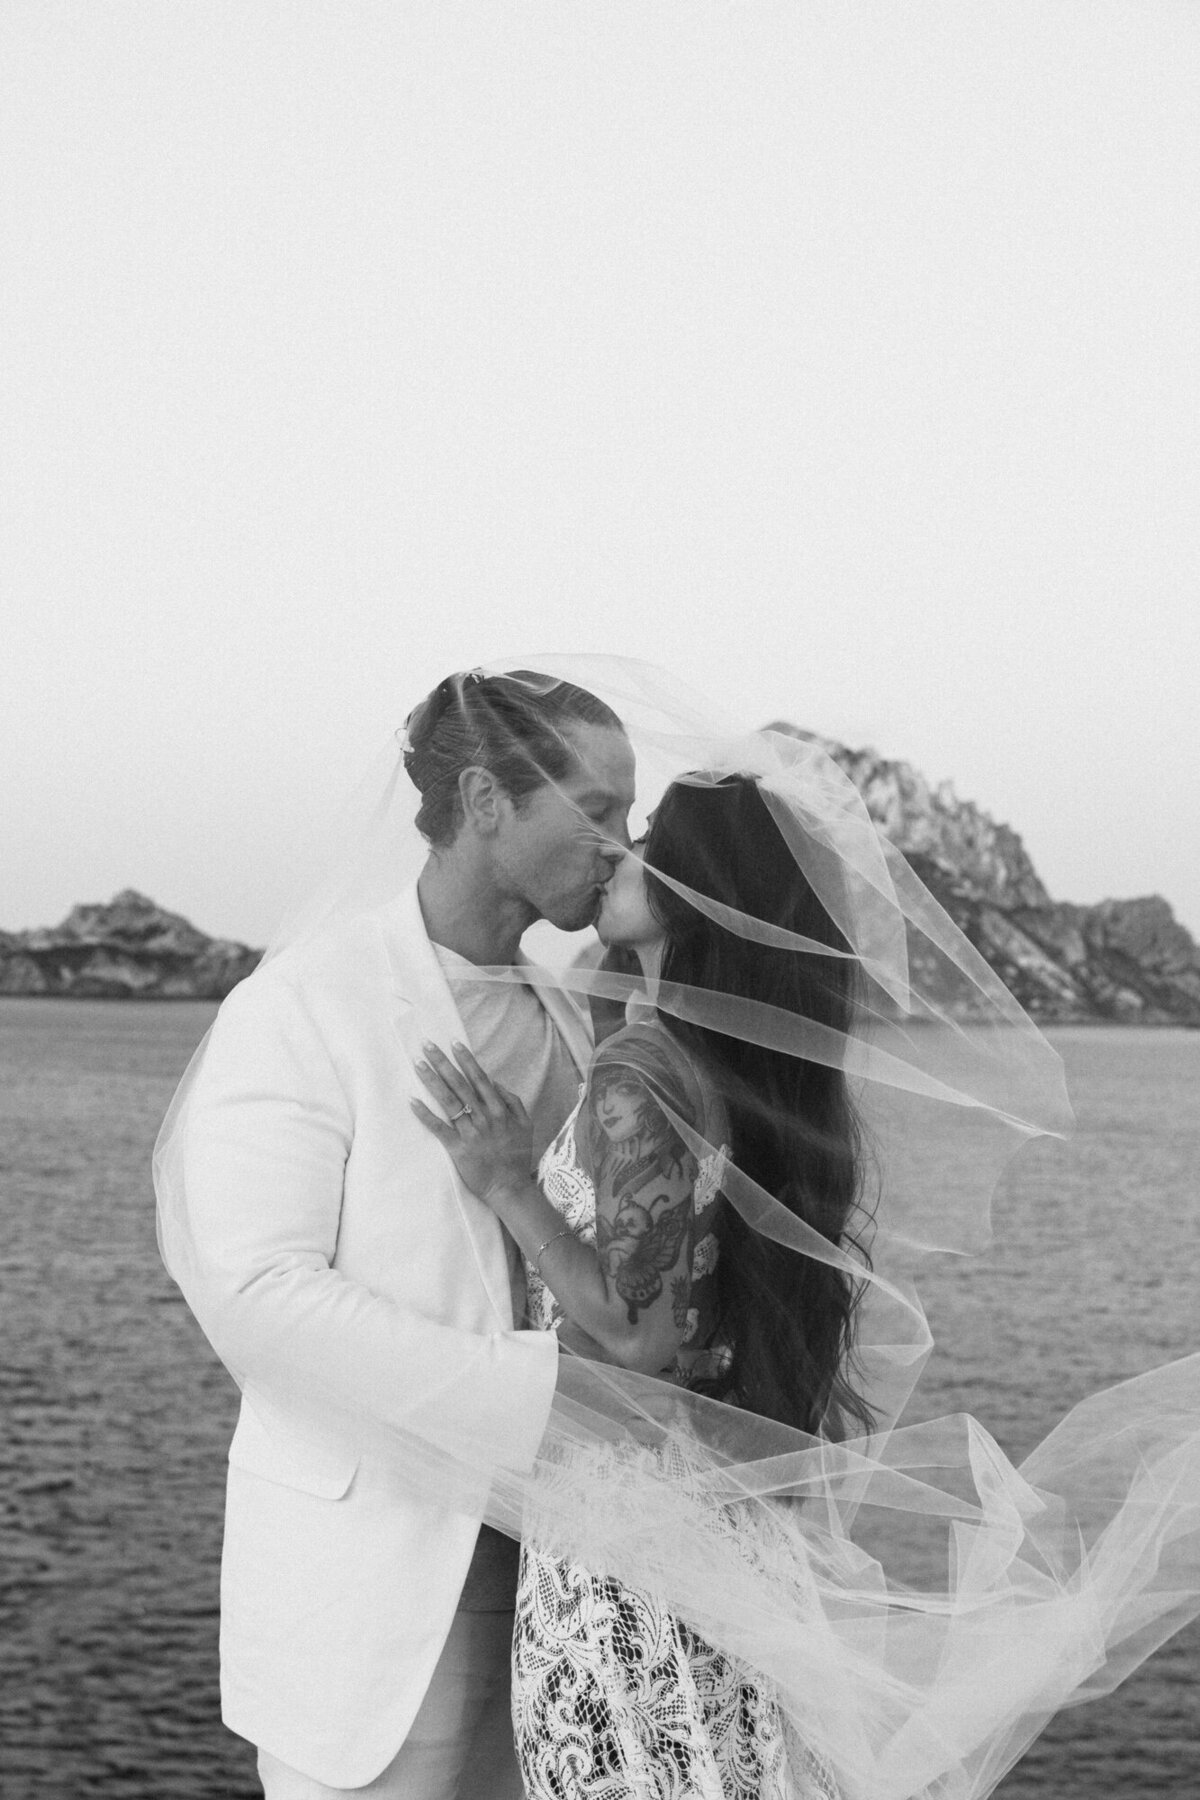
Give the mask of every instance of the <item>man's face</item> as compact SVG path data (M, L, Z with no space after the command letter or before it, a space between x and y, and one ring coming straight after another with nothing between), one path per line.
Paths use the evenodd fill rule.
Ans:
M545 784L528 795L508 813L496 845L498 863L507 887L531 905L536 915L565 930L578 930L594 921L604 887L628 844L627 817L634 798L634 755L626 735L617 729L580 723L563 731L575 750L575 761L562 778Z

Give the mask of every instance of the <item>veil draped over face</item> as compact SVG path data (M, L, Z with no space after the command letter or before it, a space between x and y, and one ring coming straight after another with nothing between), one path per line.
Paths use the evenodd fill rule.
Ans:
M872 1412L871 1433L832 1443L656 1378L567 1355L535 1462L512 1467L501 1420L494 1441L465 1440L435 1405L414 1405L409 1423L386 1429L315 1384L311 1404L351 1445L385 1462L394 1481L647 1593L774 1688L790 1731L832 1769L845 1800L980 1800L1062 1704L1106 1693L1200 1607L1200 1355L1188 1358L1084 1401L1018 1469L969 1415L907 1426L903 1411L932 1344L917 1289L921 1256L932 1250L970 1252L989 1241L991 1198L1007 1161L1034 1135L1067 1133L1072 1121L1059 1056L874 823L854 785L818 744L781 732L750 731L648 664L608 657L541 657L498 663L442 684L438 705L459 711L469 733L478 678L504 672L538 698L569 681L605 702L621 720L637 756L638 815L649 815L671 782L707 785L751 774L778 830L777 855L794 859L836 930L815 939L722 901L656 869L646 874L707 921L775 954L853 963L862 995L847 1029L747 995L665 981L652 997L667 1030L679 1022L843 1072L864 1131L862 1192L853 1231L832 1242L727 1156L721 1192L753 1233L842 1271L858 1295L853 1381ZM426 854L400 740L361 806L323 884L286 922L269 955L385 902L417 874ZM554 983L584 1002L644 999L642 984L539 925L526 946L543 964L473 970L480 981ZM190 1246L185 1158L190 1076L166 1119L156 1158L162 1235L186 1293ZM658 1096L680 1137L698 1157L718 1153L671 1104L667 1083ZM536 777L564 789L561 758L547 752Z

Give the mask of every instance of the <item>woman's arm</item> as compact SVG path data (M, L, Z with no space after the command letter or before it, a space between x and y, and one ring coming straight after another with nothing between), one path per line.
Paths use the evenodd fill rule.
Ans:
M466 1184L495 1211L569 1317L621 1365L655 1375L669 1369L683 1339L689 1305L696 1161L682 1144L635 1069L612 1071L602 1091L589 1097L587 1124L604 1147L595 1173L597 1246L593 1248L576 1238L529 1174L530 1142L527 1114L518 1099L491 1081L463 1045L455 1045L461 1068L429 1045L429 1063L418 1071L454 1123L443 1122L417 1101L413 1108L442 1142Z

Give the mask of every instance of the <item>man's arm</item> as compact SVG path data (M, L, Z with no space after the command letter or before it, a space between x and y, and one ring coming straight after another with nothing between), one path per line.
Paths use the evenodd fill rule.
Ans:
M345 1276L332 1266L341 1212L343 1176L353 1131L353 1115L324 1040L299 991L268 970L233 992L217 1021L180 1126L163 1150L160 1169L160 1238L164 1259L209 1338L240 1384L265 1397L272 1407L393 1458L415 1443L446 1453L470 1442L475 1464L517 1469L529 1466L542 1434L555 1381L556 1347L544 1334L529 1332L472 1333L437 1323Z

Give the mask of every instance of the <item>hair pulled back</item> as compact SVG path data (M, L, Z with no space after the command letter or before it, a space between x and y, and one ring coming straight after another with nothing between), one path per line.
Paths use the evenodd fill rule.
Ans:
M869 1432L872 1414L848 1382L860 1285L845 1271L807 1257L759 1235L729 1206L716 1270L720 1337L732 1351L731 1371L718 1396L812 1434L844 1437L849 1418ZM832 1244L862 1248L852 1234L861 1185L861 1130L843 1072L663 1014L662 1023L714 1082L728 1112L733 1160L741 1170ZM850 948L787 847L753 776L735 775L709 783L678 782L669 787L654 816L645 851L645 864L728 906L839 950ZM780 1005L842 1032L850 1032L862 987L856 961L754 943L707 917L665 883L649 878L647 898L666 935L661 980Z
M522 670L504 674L467 673L448 676L411 712L405 726L404 767L422 797L415 823L432 847L445 847L453 842L464 819L458 778L469 767L486 767L516 804L546 782L562 779L568 774L576 751L564 733L572 726L586 724L621 730L621 720L607 704L580 686L531 671Z

